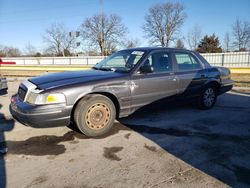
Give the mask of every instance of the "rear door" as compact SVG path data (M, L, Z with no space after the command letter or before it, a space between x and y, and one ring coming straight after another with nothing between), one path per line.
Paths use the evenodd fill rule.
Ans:
M152 73L146 73L148 74L138 72L134 73L131 77L131 83L133 86L131 90L131 104L132 110L166 97L177 94L178 92L178 86L176 77L174 73L174 69L171 55L167 49L163 51L159 51L151 52L145 60L142 66L146 64L152 66L154 70Z
M183 93L187 95L192 96L199 95L202 88L204 84L207 80L207 75L203 65L198 59L198 58L191 53L192 52L180 51L174 51L173 54L173 61L175 62L177 70L176 73L177 78L178 76L179 93Z

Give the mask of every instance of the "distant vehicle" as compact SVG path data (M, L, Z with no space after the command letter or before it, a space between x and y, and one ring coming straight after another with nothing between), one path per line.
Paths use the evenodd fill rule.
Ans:
M0 77L0 90L2 91L3 90L7 90L8 89L7 82L6 78L4 78Z
M26 125L34 127L45 127L64 126L69 125L71 121L77 126L82 133L88 136L98 136L108 132L111 128L115 119L130 115L139 108L158 100L172 96L190 99L195 98L200 109L209 109L213 107L216 101L217 96L232 89L234 83L230 78L230 70L222 67L212 67L199 53L182 49L166 48L135 48L118 51L94 66L91 70L50 74L29 79L21 84L16 95L12 96L10 107L11 115L18 121Z
M1 73L1 69L0 72L0 91L7 90L8 89L7 82L6 78L2 77ZM0 68L3 63L1 57L0 60Z

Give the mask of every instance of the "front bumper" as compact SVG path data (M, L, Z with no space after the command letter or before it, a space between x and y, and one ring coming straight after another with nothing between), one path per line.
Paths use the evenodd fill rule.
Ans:
M10 113L12 114L13 118L17 120L19 122L27 126L38 128L46 128L51 127L66 126L70 124L70 117L72 109L72 106L68 106L65 104L42 105L31 105L27 103L22 101L17 95L13 95L15 96L12 96L11 103L9 107Z
M223 82L222 83L222 84L220 88L219 94L222 94L227 92L228 91L232 90L234 82L233 80L228 80Z

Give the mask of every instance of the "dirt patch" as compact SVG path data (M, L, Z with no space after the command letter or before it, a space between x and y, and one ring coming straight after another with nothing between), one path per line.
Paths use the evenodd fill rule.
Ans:
M75 159L71 159L67 161L71 163L75 161Z
M250 78L250 74L231 74L231 78L235 81L234 85L240 87L250 87L250 81L249 83Z
M64 185L63 188L75 188L77 186L68 185ZM90 188L86 185L81 185L78 187L83 188Z
M53 160L57 157L55 156L48 156L47 159L52 160Z
M250 95L250 89L246 90L247 89L236 89L238 90L232 89L233 92L241 94L245 94ZM248 88L250 88L249 86Z
M122 147L109 147L111 148L104 147L104 152L103 156L108 159L110 160L114 160L119 161L122 159L120 158L115 154L118 152L122 150L124 148Z
M127 134L123 136L127 139L129 139L129 138L131 134L132 133L127 133Z
M144 149L145 147L148 151L149 150L153 152L157 152L157 148L154 146L149 146L146 144L144 144Z
M79 140L75 140L68 142L71 144L75 144L79 143Z
M41 184L47 181L49 179L45 176L40 176L36 178L27 186L26 187L26 188L33 187L33 186Z

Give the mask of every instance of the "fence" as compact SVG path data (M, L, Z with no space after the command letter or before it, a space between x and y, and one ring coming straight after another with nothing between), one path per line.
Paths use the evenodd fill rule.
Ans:
M2 58L2 61L7 62L14 62L18 65L94 65L99 62L105 57L101 56L92 56L82 57L79 56L75 57L25 57L7 58Z
M93 65L97 63L103 59L105 57L101 56L89 56L87 57L29 57L7 58L2 58L3 61L8 62L16 62L17 65ZM250 67L250 52L228 52L226 53L206 53L202 54L205 59L212 65L216 66L235 67Z
M212 65L217 66L234 67L250 67L250 52L229 52L225 53L210 53L200 54Z

